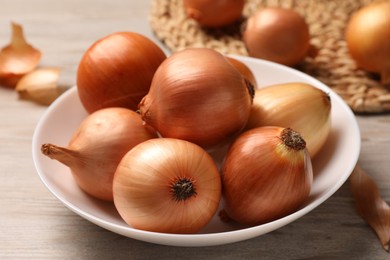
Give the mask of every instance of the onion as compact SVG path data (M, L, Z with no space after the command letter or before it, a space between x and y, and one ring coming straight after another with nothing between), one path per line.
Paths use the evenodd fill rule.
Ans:
M143 120L157 130L162 136L187 140L206 148L216 145L237 134L243 129L248 119L252 102L253 87L226 59L223 55L211 49L203 48L189 48L173 54L162 63L154 75L149 93L141 101L139 107Z
M263 59L268 60L289 66L297 65L308 53L310 48L310 37L308 25L303 17L293 10L276 7L267 7L261 9L252 15L248 20L243 33L243 40L248 50L250 56Z
M200 147L192 143L183 140L166 138L150 139L138 145L128 152L121 161L116 171L113 184L114 202L119 213L126 223L134 228L156 232L173 233L196 233L209 222L216 212L221 198L221 182L219 173L216 165L212 158Z
M193 19L197 21L201 26L213 28L221 27L229 25L240 19L242 16L243 9L245 4L245 0L184 0L185 11L188 17Z
M136 110L139 102L148 92L153 75L157 68L166 57L162 50L153 42L149 39L139 34L132 32L118 32L107 36L95 42L86 52L80 61L77 73L77 87L79 96L82 103L86 110L90 113L102 108L109 107L123 107Z
M133 147L138 144L149 139L157 137L156 133L149 128L144 126L139 114L131 110L123 108L107 108L96 111L85 118L73 135L67 148L51 144L43 144L41 148L43 154L62 163L70 168L76 182L84 191L93 196L100 199L109 201L113 201L112 186L112 179L118 164L126 152Z
M274 126L289 127L299 132L307 143L307 148L310 154L311 158L314 158L324 145L329 135L331 128L331 101L329 95L323 91L309 84L296 82L273 85L255 90L256 92L249 120L246 128L249 129L261 126Z
M370 4L362 8L352 15L347 25L346 34L346 41L351 56L356 62L359 67L370 72L381 74L381 80L383 84L390 84L390 5L390 1L375 1Z
M222 167L223 197L225 201L224 211L230 219L242 224L255 225L272 221L285 216L297 210L308 198L312 185L313 175L310 157L305 147L305 142L298 133L289 128L273 127L269 126L256 128L243 133L235 140L229 149Z

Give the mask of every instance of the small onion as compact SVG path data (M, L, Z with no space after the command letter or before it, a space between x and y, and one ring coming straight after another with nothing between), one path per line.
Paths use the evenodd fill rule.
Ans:
M137 33L131 32L117 32L109 35L95 42L86 52L80 61L77 73L77 89L81 101L86 110L90 113L102 108L111 107L123 107L136 110L139 102L148 92L152 78L157 68L166 57L162 50L156 44L146 37Z
M143 230L168 233L196 233L210 221L217 211L221 197L221 179L216 164L206 151L194 144L183 140L166 138L159 138L149 140L138 145L128 152L121 161L116 171L113 184L114 202L119 213L126 223L132 227Z
M197 21L201 26L213 28L221 27L229 25L240 19L242 16L243 9L245 4L245 0L184 0L184 5L187 16Z
M330 96L322 90L315 87L309 84L296 82L273 85L264 88L256 89L253 105L246 129L249 129L261 126L274 126L289 127L299 132L307 143L307 148L312 159L319 152L326 142L331 129L331 103Z
M267 7L261 9L252 15L248 20L243 33L243 40L248 50L250 56L263 59L268 60L289 66L293 66L300 62L308 53L310 49L310 37L308 25L303 17L298 13L293 10L276 7Z
M43 154L62 163L70 168L76 182L82 190L95 197L104 200L113 201L112 186L112 182L114 173L119 162L129 149L142 142L152 138L156 138L157 134L149 128L143 124L139 114L131 110L123 108L105 108L97 111L87 116L82 122L79 127L74 133L67 147L62 147L52 144L43 144L41 148Z
M162 136L187 140L206 148L219 144L242 130L247 122L252 102L253 87L241 74L238 70L229 63L223 55L211 49L203 48L189 48L173 54L163 62L154 75L149 93L140 102L139 109L144 121L156 129Z
M386 0L387 1L375 1L362 8L352 15L347 25L346 34L346 42L351 56L356 62L359 67L370 72L381 74L381 80L383 84L390 84L390 5L390 1Z
M225 202L224 211L230 219L242 224L255 225L272 221L290 214L302 206L309 196L313 180L313 174L310 156L305 148L305 141L298 133L289 128L274 127L270 126L256 128L245 132L237 138L229 149L222 167L222 174L223 196Z

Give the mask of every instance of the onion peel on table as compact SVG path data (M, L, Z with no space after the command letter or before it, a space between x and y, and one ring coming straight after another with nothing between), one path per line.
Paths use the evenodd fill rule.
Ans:
M374 180L358 165L356 165L354 171L350 177L351 191L355 201L355 205L357 212L375 231L383 247L387 251L389 251L390 233L390 207L382 198L378 187Z
M42 55L40 50L37 49L28 43L24 35L22 26L16 23L11 23L12 29L12 35L10 43L2 48L1 47L0 54L0 85L11 88L15 88L16 85L20 78L29 72L35 69L39 63Z

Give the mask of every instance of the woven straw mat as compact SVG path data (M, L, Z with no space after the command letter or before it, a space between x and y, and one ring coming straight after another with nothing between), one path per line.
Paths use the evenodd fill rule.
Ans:
M315 57L308 57L300 64L296 68L316 78L330 87L343 98L355 113L363 113L372 114L390 111L390 90L381 85L378 78L362 70L356 68L354 61L350 58L344 37L345 28L351 14L363 6L371 2L372 0L262 0L247 0L243 13L243 19L235 24L222 29L203 29L193 20L186 17L182 0L153 0L149 16L150 25L157 37L172 51L177 51L189 47L208 47L226 54L232 54L249 56L241 37L241 28L246 19L258 9L265 6L279 6L292 9L304 16L309 26L311 35L311 43L319 51Z

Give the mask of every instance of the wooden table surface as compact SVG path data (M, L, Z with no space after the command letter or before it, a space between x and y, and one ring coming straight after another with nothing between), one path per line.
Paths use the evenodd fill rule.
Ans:
M390 255L382 249L374 232L355 212L348 182L343 185L331 198L304 217L286 226L268 234L245 241L222 246L194 248L171 247L147 243L124 237L101 228L82 218L69 210L48 191L40 180L34 167L31 150L33 133L38 121L47 108L28 101L19 100L16 92L5 88L0 89L0 259L156 259L196 259L200 258L215 259L389 259ZM75 83L75 75L78 63L85 50L97 39L115 31L126 30L139 32L157 41L154 37L147 20L150 1L120 0L65 0L61 1L43 0L2 0L0 8L0 46L6 45L10 38L10 22L14 21L23 25L27 39L42 51L43 55L41 66L54 66L62 68L61 81L71 85ZM359 164L378 182L383 198L390 203L390 130L390 115L357 116L362 138L362 146Z

